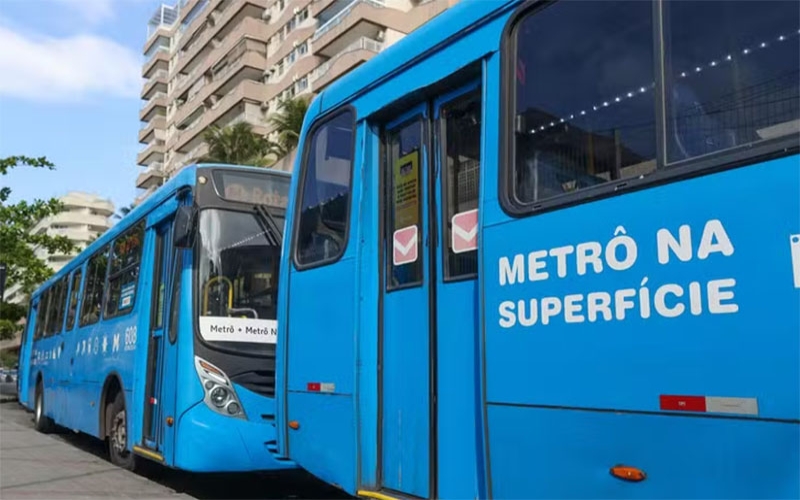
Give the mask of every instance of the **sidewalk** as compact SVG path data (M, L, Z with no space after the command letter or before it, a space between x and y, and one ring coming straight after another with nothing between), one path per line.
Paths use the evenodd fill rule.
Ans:
M133 498L164 499L191 498L143 477L116 467L99 455L104 451L100 442L94 443L87 438L70 433L47 435L36 432L33 428L30 414L23 411L16 402L7 402L0 405L0 499L11 499L105 498Z

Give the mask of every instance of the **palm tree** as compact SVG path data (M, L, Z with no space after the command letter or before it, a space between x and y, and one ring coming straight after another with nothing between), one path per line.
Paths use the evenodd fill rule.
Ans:
M277 141L271 142L269 151L278 158L285 156L297 146L305 115L308 109L310 101L306 96L283 100L279 105L279 112L270 117L270 122L275 126L278 138Z
M270 153L270 142L252 131L252 126L246 122L240 122L230 126L223 127L212 126L205 132L204 138L209 147L209 153L199 160L200 162L221 163L262 166L267 166L272 163L267 157Z
M122 218L128 214L135 208L135 204L132 203L127 206L121 207L118 212L113 215L113 218L117 219L121 219Z

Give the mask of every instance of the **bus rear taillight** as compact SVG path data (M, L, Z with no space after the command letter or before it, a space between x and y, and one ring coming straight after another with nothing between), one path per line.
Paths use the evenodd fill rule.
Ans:
M200 379L204 392L204 401L209 408L218 413L228 416L242 418L246 418L242 406L234 389L226 374L221 370L205 360L196 356L195 361L196 370Z

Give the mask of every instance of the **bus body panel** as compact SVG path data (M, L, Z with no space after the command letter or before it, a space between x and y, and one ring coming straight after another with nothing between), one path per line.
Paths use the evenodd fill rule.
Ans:
M516 221L489 209L484 226L486 392L493 492L494 496L545 497L569 495L652 496L744 497L753 496L797 497L800 465L797 446L800 393L798 360L800 321L798 291L793 284L789 237L800 230L799 205L800 166L796 155L643 190ZM532 252L596 241L605 246L615 235L631 237L637 246L637 261L621 272L604 266L600 274L587 267L582 275L575 260L567 260L565 273L552 259L536 269L538 281L529 281L528 255ZM666 480L647 481L627 494L610 475L591 475L620 463L635 465ZM547 485L565 485L554 477L558 468L588 455L586 474L575 478L588 489L552 490ZM692 256L684 262L665 246L666 230L678 238L680 226L690 227ZM510 464L529 453L544 453L552 457L523 478ZM511 284L504 260L524 255L524 282ZM692 462L708 467L709 482L696 474L680 474L690 448ZM590 309L586 297L612 296L610 311ZM562 314L542 312L542 299L554 304L560 299ZM670 415L672 410L696 410L692 417ZM532 323L532 299L538 301L538 318ZM777 456L783 457L775 469L763 470ZM595 221L590 224L570 224L576 220ZM634 307L618 297L633 298ZM585 437L567 435L569 428ZM570 473L580 473L580 467L570 466ZM705 418L708 414L736 419ZM760 327L768 319L769 329Z
M489 437L492 472L493 498L664 498L721 498L798 498L798 441L800 437L800 426L791 423L667 415L606 412L497 405L489 405ZM619 464L638 467L647 474L646 480L638 483L619 480L609 473L609 468Z
M485 229L485 275L487 403L660 412L660 397L669 395L744 398L758 407L755 414L744 408L730 413L762 418L800 420L800 382L797 378L800 322L799 291L793 285L790 236L800 231L799 203L800 168L797 155L646 189L523 219L487 222ZM578 263L577 248L594 242L603 247L604 257L599 263ZM538 257L535 271L528 263L531 254L562 247L577 249L559 264L555 257ZM614 257L605 253L624 237L637 256L624 257L625 249L617 247L616 259L626 258L624 270L613 270ZM685 236L680 258L666 245L670 234L677 239L682 226ZM549 301L555 310L561 302L561 314L543 312L543 302ZM508 268L516 260L520 274L510 276ZM608 308L590 306L607 298L611 297ZM520 379L532 382L520 387ZM534 299L538 310L530 311ZM511 282L522 275L524 282ZM770 328L761 327L768 319Z

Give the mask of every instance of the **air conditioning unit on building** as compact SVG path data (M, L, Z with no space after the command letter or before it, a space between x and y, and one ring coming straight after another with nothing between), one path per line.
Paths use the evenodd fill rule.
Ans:
M296 15L299 13L300 9L298 7L294 7L293 10L293 14Z
M376 36L376 40L381 42L384 41L385 37L385 30L379 30Z
M271 13L270 9L264 9L263 13L262 11L261 19L268 22L271 20Z

